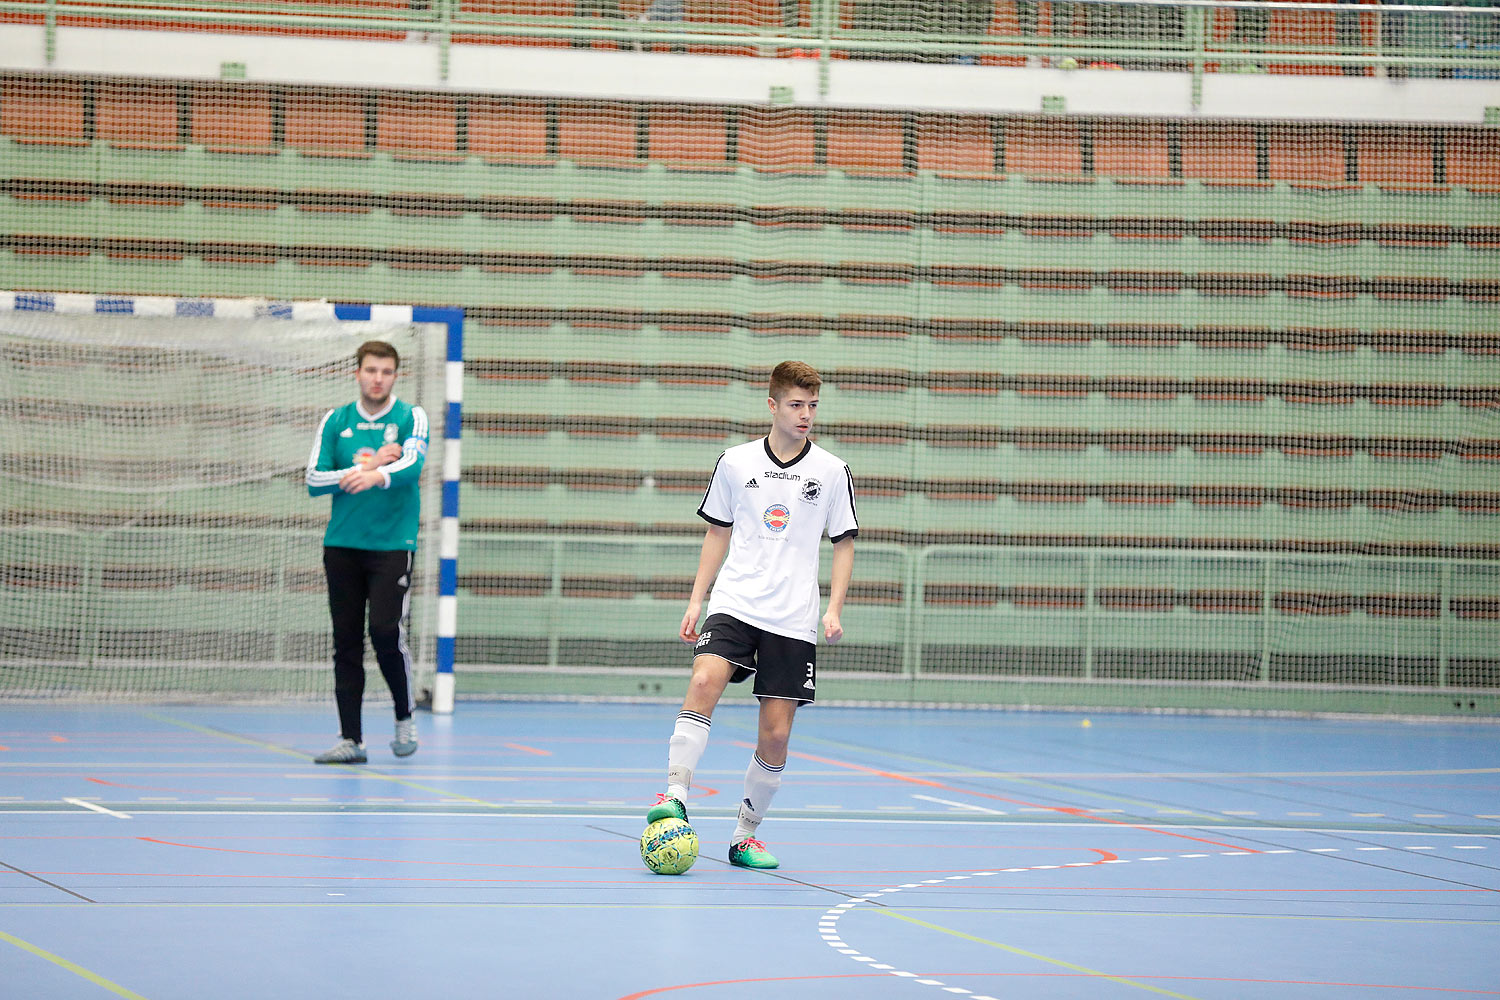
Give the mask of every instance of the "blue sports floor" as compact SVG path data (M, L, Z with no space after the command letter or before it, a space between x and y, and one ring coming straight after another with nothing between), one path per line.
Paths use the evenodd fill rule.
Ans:
M755 728L750 706L721 706L690 808L704 854L684 877L652 876L638 860L642 814L661 786L675 705L461 703L454 717L418 716L422 750L403 761L388 753L389 708L366 706L369 766L318 767L309 759L334 739L332 705L265 707L0 705L0 996L7 1000L445 998L672 998L676 1000L899 1000L1168 997L1225 1000L1500 996L1500 726L1430 722L811 708L800 713L784 784L760 835L783 862L773 873L729 868L723 857Z

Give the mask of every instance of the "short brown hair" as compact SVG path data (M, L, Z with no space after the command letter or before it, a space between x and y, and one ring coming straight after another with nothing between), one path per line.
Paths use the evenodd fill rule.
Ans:
M399 369L400 359L396 348L388 342L374 340L363 343L356 351L356 368L362 367L365 357L370 355L380 358L390 358L394 363L395 367Z
M778 400L795 387L815 392L820 388L822 380L816 370L804 362L790 360L781 362L772 371L769 384L769 395Z

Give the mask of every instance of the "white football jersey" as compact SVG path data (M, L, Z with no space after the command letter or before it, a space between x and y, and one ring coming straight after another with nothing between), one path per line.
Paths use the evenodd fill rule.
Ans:
M723 613L772 633L817 643L820 623L819 548L824 532L834 541L858 534L851 474L843 461L810 441L796 459L784 464L772 456L767 437L726 449L720 458L698 512L707 522L732 528L729 550L712 588L706 614Z

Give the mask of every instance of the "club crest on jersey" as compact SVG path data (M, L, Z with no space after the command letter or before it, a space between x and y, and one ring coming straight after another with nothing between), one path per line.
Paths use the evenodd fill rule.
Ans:
M398 433L398 427L394 424L386 424L383 436L385 443L395 443Z
M763 512L763 521L770 530L778 533L785 530L790 521L790 511L785 505L778 503L770 506Z
M800 499L804 502L816 502L821 495L822 485L820 481L815 479L808 479L802 486L800 492Z

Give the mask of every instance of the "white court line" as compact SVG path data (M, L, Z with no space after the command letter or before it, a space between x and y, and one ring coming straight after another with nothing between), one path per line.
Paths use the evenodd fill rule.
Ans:
M945 805L957 809L994 815L1005 815L1005 812L968 803L953 801L926 795L917 794L911 797L920 800Z
M210 800L216 808L205 808L201 805L181 808L154 808L149 811L155 816L261 816L363 818L434 818L453 819L502 816L508 819L620 819L620 813L568 809L558 812L528 812L524 807L551 804L550 800L537 801L515 800L478 806L465 802L446 809L435 809L424 803L418 808L387 809L373 808L350 813L345 802L323 810L312 808L289 809L283 799L248 809L234 808L235 802L222 799ZM1231 832L1336 835L1340 834L1449 840L1463 838L1500 838L1500 832L1413 830L1386 828L1313 827L1294 825L1216 825L1210 828L1186 823L1179 829L1194 830L1212 829L1217 835ZM976 823L974 819L900 815L856 816L799 815L799 810L791 807L777 813L778 824L827 824L845 826L877 825L971 827ZM1099 830L1098 821L1033 821L1016 819L1004 822L1016 828ZM18 808L7 802L0 815L35 815L58 814L54 800L43 800L33 803L40 808L25 808ZM698 815L733 821L735 812L723 808L700 811ZM143 797L135 801L147 806L151 802Z
M63 798L64 802L75 805L88 810L122 819L131 819L129 814L118 812L78 798Z

